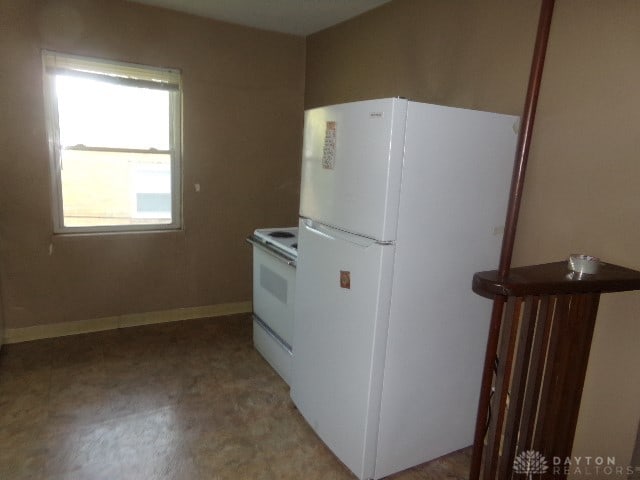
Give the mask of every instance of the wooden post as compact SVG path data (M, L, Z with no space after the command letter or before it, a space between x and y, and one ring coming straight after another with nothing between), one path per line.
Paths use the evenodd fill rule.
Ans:
M499 266L500 277L506 278L509 273L513 251L530 145L548 40L554 5L554 0L542 0L537 33L522 120L519 134L506 219ZM493 367L495 360L503 308L506 298L495 296L489 334L485 357L485 361L478 408L470 473L470 480L479 480L482 455L493 375Z

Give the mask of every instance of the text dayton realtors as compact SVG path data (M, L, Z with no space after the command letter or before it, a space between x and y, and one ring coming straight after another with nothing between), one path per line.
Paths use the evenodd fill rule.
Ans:
M636 471L640 471L640 467L626 466L616 465L616 458L608 456L607 457L597 456L575 456L573 457L552 457L552 473L556 475L563 474L576 474L597 475L601 474L606 475L631 475Z

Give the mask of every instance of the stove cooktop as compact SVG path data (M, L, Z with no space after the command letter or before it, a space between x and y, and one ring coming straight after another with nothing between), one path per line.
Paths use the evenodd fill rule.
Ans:
M271 245L287 253L297 259L297 239L298 227L288 227L286 228L278 228L258 229L253 232L255 236L266 244Z

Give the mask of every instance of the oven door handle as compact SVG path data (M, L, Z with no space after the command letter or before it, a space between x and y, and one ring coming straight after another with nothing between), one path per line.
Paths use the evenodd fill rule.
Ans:
M280 261L290 266L296 267L296 260L292 260L283 254L275 250L268 248L265 244L261 242L256 240L254 236L250 236L245 240L249 243L255 246L259 247L265 252L269 254Z

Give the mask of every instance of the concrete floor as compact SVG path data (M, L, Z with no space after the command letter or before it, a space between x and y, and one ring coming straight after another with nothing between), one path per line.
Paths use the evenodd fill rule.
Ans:
M110 479L190 479L278 479L333 480L354 478L314 434L294 407L289 397L288 387L252 347L250 316L236 315L222 318L196 320L86 334L3 346L0 352L0 479ZM389 477L396 480L439 479L467 479L470 452L465 450Z

